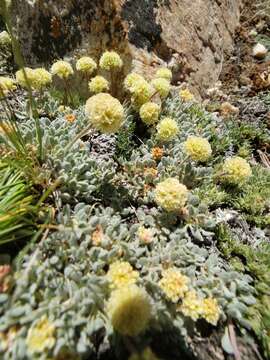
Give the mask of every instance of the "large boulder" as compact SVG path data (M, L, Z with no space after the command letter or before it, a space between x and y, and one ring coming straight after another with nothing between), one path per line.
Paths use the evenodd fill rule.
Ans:
M57 58L77 54L88 54L96 58L106 49L114 49L120 52L126 61L126 72L132 67L141 72L151 73L155 67L161 64L168 64L174 71L174 84L185 81L200 94L207 88L216 82L221 71L224 54L232 49L234 29L238 26L241 6L241 0L139 0L13 0L13 20L27 64L34 65L42 63L47 64Z

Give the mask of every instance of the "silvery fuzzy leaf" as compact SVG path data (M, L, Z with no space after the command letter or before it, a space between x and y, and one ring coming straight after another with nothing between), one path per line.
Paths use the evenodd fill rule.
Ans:
M234 355L234 351L229 335L228 329L226 326L225 332L221 340L222 347L226 353L230 355Z
M9 298L8 294L3 293L1 294L0 295L0 304L2 304L6 302Z
M238 298L245 303L245 304L249 306L252 305L256 304L256 300L254 296L251 295L247 296L243 296L243 295Z

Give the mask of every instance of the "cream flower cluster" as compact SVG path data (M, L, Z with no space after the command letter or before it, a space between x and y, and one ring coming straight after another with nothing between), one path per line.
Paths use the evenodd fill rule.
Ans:
M100 68L109 71L117 68L121 68L123 66L123 62L120 56L114 51L107 51L105 52L104 52L100 59L99 66L100 64Z
M96 76L90 80L88 87L89 87L90 92L97 93L105 92L109 90L109 82L102 76L96 75L98 76Z
M172 268L165 269L162 273L162 277L159 282L159 286L163 291L168 299L174 303L179 303L177 302L182 301L181 305L177 305L179 310L186 316L192 318L192 320L196 321L200 318L204 318L208 322L213 325L217 325L221 312L216 299L210 297L206 298L199 297L195 290L190 290L189 287L190 281L188 277L184 275L176 268Z
M196 291L192 290L188 292L187 292L184 298L180 309L184 315L189 317L194 321L195 321L201 316L202 312L202 302L198 296L197 295Z
M155 90L159 95L162 98L166 98L168 95L170 91L170 82L164 78L157 78L153 80L152 79L151 84Z
M79 71L86 74L91 74L96 70L97 66L96 62L90 57L86 56L82 57L76 62L76 67L77 71Z
M152 125L152 124L157 122L158 120L159 115L160 111L160 106L157 104L152 102L148 102L144 104L143 104L140 109L140 116L143 122L147 125Z
M184 146L185 151L190 158L195 161L206 161L211 156L212 152L211 146L207 139L200 137L195 136L191 136L185 141Z
M163 141L169 141L176 137L176 136L179 132L179 128L176 121L173 119L169 117L165 117L167 118L162 119L157 126L157 138Z
M177 211L184 207L187 201L188 197L188 191L185 185L181 184L176 178L169 178L159 183L156 187L155 194L155 200L157 204L167 211L171 212L172 211Z
M208 322L213 325L216 326L221 315L221 311L219 307L216 299L210 297L202 299L198 295L195 290L191 290L185 294L182 304L180 308L184 315L190 317L195 321L200 318L204 318Z
M179 95L181 99L185 102L188 102L194 100L194 95L187 89L182 89L181 91L180 89Z
M1 76L0 79L0 97L4 95L6 95L11 91L15 90L16 89L16 85L14 80L8 77Z
M27 87L32 85L33 77L33 69L32 69L28 67L24 67L26 68L17 71L16 74L15 73L17 83L22 87L27 88ZM27 83L28 80L28 85Z
M215 326L216 326L221 314L221 311L219 307L216 299L210 297L208 298L203 299L202 313L202 317L209 323Z
M26 342L28 349L30 353L41 353L47 349L51 349L54 346L55 342L55 336L54 338L55 329L54 324L50 323L46 316L44 315L38 320L34 326L29 329L27 336Z
M159 68L156 73L156 78L163 78L170 82L171 82L172 78L172 73L170 69L166 68Z
M139 108L144 104L149 101L153 93L153 89L151 85L140 75L136 73L131 73L126 76L126 77L124 81L124 88L130 92L131 94L131 99L132 103L135 108Z
M16 74L16 79L19 85L25 88L29 85L32 89L37 90L39 90L51 84L52 80L52 76L48 71L43 68L39 68L33 69L27 67L25 68L17 71Z
M241 183L245 181L252 175L252 171L250 166L248 162L244 159L240 157L236 156L235 157L229 158L225 160L223 167L223 171L225 174L224 179L229 182L235 184Z
M136 85L137 83L141 81L144 82L145 80L142 76L136 73L131 73L127 75L124 81L124 85L125 89L131 92L135 91L133 89Z
M85 110L86 114L88 117L94 128L104 133L114 133L118 131L122 124L124 120L124 109L120 102L109 94L105 93L100 93L89 98L86 103Z
M43 68L36 68L38 69L34 69L32 75L32 79L31 84L34 89L39 90L51 84L52 80L52 76L48 71Z
M189 278L186 276L181 274L181 273L178 269L174 268L170 268L168 269L163 271L162 274L162 278L159 282L159 285L166 295L171 301L176 303L181 299L183 298L188 289Z
M121 334L129 336L136 336L142 332L147 328L149 321L152 316L152 308L151 301L149 296L144 289L137 286L133 284L133 285L121 287L118 289L113 291L108 301L107 308L107 312L111 321L113 328Z
M66 61L62 60L58 60L52 65L51 69L51 73L63 79L66 79L70 77L74 72L72 67L70 63Z
M139 277L139 275L138 271L133 270L132 266L127 262L121 261L117 261L110 265L109 270L107 273L107 279L109 280L111 288L118 288L136 283L136 282Z

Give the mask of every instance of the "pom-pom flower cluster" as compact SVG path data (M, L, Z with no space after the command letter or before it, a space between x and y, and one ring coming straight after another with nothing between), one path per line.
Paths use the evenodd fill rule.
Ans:
M172 73L170 69L166 68L161 68L157 70L156 74L156 78L163 78L170 82L171 82L172 78Z
M153 93L153 89L149 83L142 77L139 75L135 74L131 74L126 77L124 84L126 89L128 89L131 94L131 101L133 105L135 108L139 108L144 104L150 100L151 96Z
M166 98L168 95L170 91L170 85L169 81L163 78L157 78L153 80L152 80L151 84L155 90L160 96L162 98Z
M16 89L16 85L14 80L8 77L0 77L0 96L4 96L8 94L11 90L12 91Z
M139 274L137 271L133 270L132 266L127 262L124 262L118 261L112 264L111 263L108 273L107 272L107 277L109 281L112 288L118 288L136 283L137 279L139 278Z
M188 286L189 280L187 276L183 275L182 275L180 271L174 268L170 268L168 269L163 271L162 274L162 278L159 283L160 288L163 290L167 297L169 299L173 302L177 303L179 300L183 298L185 294L188 290Z
M97 66L96 62L90 57L84 56L85 57L81 57L76 63L76 67L77 71L79 71L85 74L91 75L89 74L91 74L96 70Z
M59 60L54 63L51 68L51 73L63 79L68 79L74 72L72 67L71 64L66 61L62 60Z
M176 121L174 119L167 117L163 119L162 119L157 126L157 137L162 141L169 141L176 137L176 136L179 132L179 128Z
M119 55L114 51L107 51L105 52L104 52L100 59L99 66L100 64L100 68L109 71L115 69L120 68L123 66L123 62Z
M31 85L33 89L39 90L49 85L52 81L52 77L51 75L46 69L42 68L36 68L38 69L34 69L32 73Z
M244 159L240 157L236 156L236 157L229 158L225 160L223 167L224 179L229 182L235 184L242 183L248 179L251 175L252 173L251 168L248 162Z
M212 152L211 146L208 141L209 140L199 137L195 136L191 136L185 141L184 146L185 151L190 158L195 161L206 161L211 156Z
M52 76L46 69L42 68L30 69L32 68L25 68L20 70L16 72L16 79L18 83L21 87L28 88L28 86L35 90L40 90L45 87L52 83Z
M54 335L55 331L55 328L53 324L49 322L48 318L44 315L38 320L34 326L29 329L26 341L28 348L29 352L32 353L41 353L44 351L53 347L55 343L55 339Z
M151 301L149 296L145 290L135 285L131 285L129 286L125 286L113 291L108 301L107 308L108 314L112 324L113 328L121 334L129 336L136 336L142 332L147 328L150 318L151 320L152 312Z
M147 125L151 125L157 122L158 120L159 115L160 111L160 106L157 104L153 102L146 102L140 109L140 116L143 122Z
M143 81L141 82L145 81L143 77L140 75L136 73L131 73L127 75L124 81L124 85L125 89L131 92L133 92L133 88L135 87L138 82Z
M188 102L194 100L194 95L187 89L182 89L181 91L180 89L179 95L181 99L185 102Z
M159 183L156 187L155 194L155 200L157 204L167 211L180 211L185 205L187 201L188 197L188 191L185 185L181 184L176 178L169 178Z
M88 116L91 123L94 128L104 133L114 133L118 131L124 120L124 109L119 100L113 97L109 94L104 93L100 93L89 98L86 103L85 110L87 116Z
M89 88L90 92L96 93L105 92L109 90L109 82L103 77L98 75L91 79L89 83Z

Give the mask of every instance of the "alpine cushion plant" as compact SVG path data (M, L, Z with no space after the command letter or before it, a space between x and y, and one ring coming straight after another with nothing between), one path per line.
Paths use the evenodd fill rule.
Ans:
M39 214L40 243L25 249L22 260L10 275L13 287L0 286L0 355L5 360L18 359L105 358L111 356L118 359L137 359L142 354L154 359L178 359L179 352L193 352L192 340L204 327L210 335L218 329L224 332L229 320L240 334L252 336L250 331L252 314L262 314L261 304L262 298L258 296L258 277L262 282L256 260L249 254L267 238L264 226L257 232L253 216L264 217L269 203L264 199L251 214L251 194L257 183L256 198L270 196L264 188L268 180L265 171L259 163L254 166L254 159L240 157L230 145L231 135L230 129L221 118L207 112L187 89L173 95L171 90L172 70L160 67L152 79L133 72L126 76L123 83L118 84L122 91L121 99L117 97L114 74L123 70L125 64L118 53L108 50L98 59L82 57L76 61L75 72L71 61L60 60L52 65L50 77L45 69L25 69L36 98L42 95L45 105L39 115L44 152L43 160L38 163L39 181L34 182L34 188L43 192L43 199L54 215L42 224L42 210ZM0 190L0 230L12 229L7 236L18 239L22 232L28 240L35 229L26 227L33 198L28 196L28 187L20 173L3 166L1 172L2 186ZM61 81L72 83L76 74L89 86L89 93L80 105L61 103L49 90L53 85L51 75L60 77ZM37 141L34 125L36 121L25 112L27 99L23 98L20 121L17 125L23 141L36 157ZM248 260L248 272L242 271L231 260L242 240L238 238L243 220L256 240L256 244L247 241L244 255ZM9 205L22 211L13 215L14 226L1 212L6 214ZM163 352L156 342L168 342L171 349L170 355ZM239 222L225 223L232 211L236 212ZM2 143L4 159L10 158L10 149ZM237 240L221 231L227 225ZM16 74L20 86L24 86L23 73ZM259 334L257 322L252 329ZM169 332L175 335L165 338ZM258 171L262 175L256 180ZM12 155L17 153L13 146ZM262 325L263 332L268 328Z

